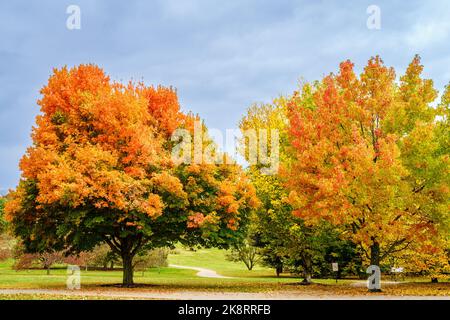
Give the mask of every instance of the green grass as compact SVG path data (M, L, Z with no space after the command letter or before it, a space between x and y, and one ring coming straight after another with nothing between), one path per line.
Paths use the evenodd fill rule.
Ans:
M197 271L193 270L166 267L149 269L143 274L139 271L135 271L135 283L151 285L160 290L184 289L195 290L205 290L246 291L250 292L279 290L286 288L286 284L299 282L301 280L289 274L285 274L280 277L276 277L273 269L260 266L256 266L249 272L243 263L228 261L226 257L226 251L217 249L201 249L193 251L178 247L175 254L171 254L168 259L170 264L174 264L212 269L222 276L234 277L227 279L203 278L196 275ZM24 270L16 271L12 269L13 260L0 263L0 288L55 289L66 289L67 270L63 267L52 269L49 276L45 270ZM102 289L102 285L119 284L122 280L122 270L111 271L81 270L81 283L83 288ZM317 283L326 284L335 284L333 279L320 279ZM341 283L350 281L345 279Z
M12 269L12 261L8 261L0 264L0 288L45 288L64 289L66 286L67 272L65 268L53 268L48 276L45 270L24 270L16 271ZM195 272L190 270L167 268L162 268L158 269L150 269L142 275L142 272L135 272L135 282L142 283L152 283L159 284L164 281L171 281L182 278L187 280L191 279L195 279ZM107 284L116 284L122 281L122 270L106 271L101 271L81 270L81 282L83 286L87 286Z
M197 271L193 270L166 267L149 269L143 274L139 271L135 271L135 283L151 284L161 289L181 288L188 289L211 289L222 288L231 290L240 288L245 283L247 287L251 287L249 291L255 291L259 284L285 282L299 281L291 277L275 278L270 269L258 268L253 271L246 270L245 266L238 263L226 261L222 259L224 253L217 250L208 253L208 249L194 253L182 250L182 254L170 255L169 262L179 264L191 266L199 266L215 270L221 274L240 278L226 279L200 278L196 275ZM0 288L41 288L64 289L66 285L67 274L65 268L52 269L49 276L45 270L24 270L16 271L12 269L12 260L0 263ZM81 282L83 287L98 287L104 284L117 284L122 282L122 270L106 271L87 271L81 270ZM199 255L199 261L194 257Z
M184 290L207 291L258 292L271 292L284 291L308 294L367 294L367 288L350 286L355 280L339 280L337 285L334 279L314 279L315 284L310 286L299 286L300 278L287 274L277 277L272 269L260 266L256 266L252 271L247 270L243 263L232 262L225 259L226 251L217 249L202 249L195 251L188 250L178 247L175 252L169 256L169 263L174 264L211 269L222 275L232 277L228 279L206 278L198 277L195 270L172 268L168 267L150 269L143 274L139 271L135 271L135 283L149 285L143 288L129 289L127 290L160 291L171 291ZM14 261L10 260L0 263L0 289L66 289L67 270L62 266L51 270L50 275L47 275L45 270L24 270L16 271L11 268ZM86 290L98 292L107 291L119 291L124 289L106 285L120 284L122 280L122 270L111 271L81 270L81 281L82 291ZM450 295L450 288L449 283L429 284L429 278L415 278L413 283L410 279L406 279L410 283L387 287L384 294L404 295L413 294L440 295ZM13 294L2 294L0 299L45 299L49 298L72 299L84 299L83 297L67 296L40 294L21 295ZM102 298L94 295L88 299ZM383 280L390 281L389 277L384 277Z
M219 274L224 276L235 277L253 278L256 277L274 277L275 273L273 269L268 268L257 265L251 271L241 262L228 261L226 258L226 251L218 249L199 249L195 251L181 248L178 248L174 251L179 254L171 254L169 257L169 263L172 264L199 267L215 270Z

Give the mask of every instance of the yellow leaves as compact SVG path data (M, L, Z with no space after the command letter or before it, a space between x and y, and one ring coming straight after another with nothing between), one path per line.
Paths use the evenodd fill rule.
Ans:
M226 213L229 213L238 214L239 204L235 202L236 203L231 203L228 207L226 211L228 212Z
M231 205L235 200L233 196L231 195L223 195L218 197L218 203L220 206L227 207Z
M8 195L7 198L7 202L5 203L4 210L5 215L4 216L6 221L11 222L13 219L15 214L16 214L21 211L22 205L22 200L26 195L24 189L19 184L19 186L15 191L11 191Z
M212 211L211 213L205 215L205 214L198 212L193 212L191 211L188 216L187 227L191 229L200 229L203 238L207 238L212 234L210 233L216 232L220 229L219 224L220 218L216 211ZM238 221L232 219L227 223L227 227L234 230L237 225L233 222Z
M448 248L448 241L441 239L440 242L432 241L429 238L421 242L417 242L410 246L405 251L399 252L394 255L394 259L396 260L398 265L405 267L406 272L410 272L426 274L434 277L438 277L442 276L442 273L450 271L450 267L447 254L444 248Z
M49 148L39 147L33 148L27 148L27 154L23 156L20 162L19 166L23 173L23 177L31 179L36 179L40 171L51 163L56 160L57 154L53 150Z
M445 199L445 179L435 177L446 174L445 154L436 136L436 124L430 119L433 109L429 103L435 96L431 82L420 78L422 68L415 58L399 86L395 82L395 71L385 66L379 57L371 58L359 78L353 71L353 65L350 61L342 62L339 75L330 74L315 85L303 86L303 93L295 92L287 103L288 107L290 155L289 161L284 160L281 173L288 191L287 202L293 209L293 214L303 219L306 224L314 224L324 219L332 223L348 228L347 235L356 243L369 247L376 240L384 251L401 239L418 243L437 236L433 226L443 225L442 213L449 207Z
M134 178L141 178L141 179L145 177L146 173L144 169L136 166L129 166L124 168L124 172L128 175Z
M226 213L231 214L238 215L240 206L243 202L247 200L253 204L257 201L251 195L249 199L246 199L247 194L241 194L241 198L236 198L237 193L240 191L238 187L242 188L242 185L239 186L239 182L235 185L231 184L230 181L223 181L219 187L219 191L217 199L217 207L220 208L220 207L224 208ZM228 223L229 226L235 226L238 221L232 220L233 221Z
M261 206L261 202L255 193L254 195L253 193L248 201L248 205L253 209L256 209Z
M230 230L237 230L241 215L248 215L250 211L257 207L259 204L255 189L237 165L191 165L183 168L188 175L186 179L185 190L188 193L189 205L192 211L189 215L188 226L192 228L200 226L206 235L220 227L219 221L223 221Z
M288 203L294 208L300 208L304 207L307 203L307 202L306 198L302 195L298 194L295 190L291 190L293 191L290 191L288 196L286 199L287 203Z
M147 200L147 201L142 202L140 206L135 209L140 210L141 210L146 213L149 217L154 218L156 218L161 215L164 207L164 204L159 196L155 194L150 194Z
M201 170L201 169L200 165L196 164L191 164L190 166L189 164L187 171L192 174L200 174Z
M83 188L78 188L77 184L83 184L82 178L80 172L75 171L64 159L59 159L60 161L49 165L37 175L39 194L36 199L39 204L48 204L59 203L75 207L82 204L84 196L75 192L78 190L87 191Z
M224 181L220 184L219 188L218 197L218 204L225 207L230 205L231 204L235 201L234 194L236 192L236 188L228 181Z
M175 197L185 199L187 196L180 181L177 177L170 175L168 172L164 171L161 173L154 173L150 179L150 183L158 190L162 192L167 192L173 194Z

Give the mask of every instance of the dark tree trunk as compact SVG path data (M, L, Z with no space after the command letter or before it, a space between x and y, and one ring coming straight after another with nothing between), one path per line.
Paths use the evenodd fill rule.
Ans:
M379 266L380 264L380 247L378 242L374 242L370 248L370 255L371 253L370 260L370 264L372 265Z
M142 241L142 235L135 237L129 236L122 238L119 237L115 238L112 236L104 236L104 240L110 247L113 252L121 256L122 260L123 270L123 280L122 285L125 287L130 287L134 286L133 275L133 257L137 254L144 244L145 242Z
M46 267L46 274L49 275L50 275L50 268L48 267Z
M308 285L312 284L312 277L311 273L305 270L304 270L303 274L303 278L304 278L301 283L303 285Z
M278 265L277 267L276 265L276 274L278 278L283 271L283 269L282 265Z
M129 287L133 286L134 282L133 281L133 265L132 263L133 257L130 253L126 253L122 255L123 267L123 286L128 287Z
M312 283L312 262L311 257L307 256L303 258L303 278L304 278L302 282L303 285L308 285Z

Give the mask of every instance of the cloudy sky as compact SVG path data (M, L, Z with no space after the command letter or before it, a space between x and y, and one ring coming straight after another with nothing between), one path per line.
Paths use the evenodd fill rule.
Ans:
M16 165L30 142L30 130L39 111L35 101L39 98L39 89L46 83L52 68L83 63L97 63L115 80L143 79L146 83L176 86L183 109L199 113L210 127L221 129L234 128L247 107L254 102L267 102L281 94L291 94L300 79L313 80L337 69L338 63L345 59L352 59L359 71L370 57L379 54L385 62L401 73L416 53L421 55L427 77L432 78L440 92L450 79L450 1L326 1L310 0L306 1L178 0L146 1L75 0L65 1L14 1L0 0L0 194L17 185L20 174ZM70 30L66 27L67 7L73 4L81 8L81 30ZM366 24L369 17L367 7L376 4L381 11L381 29L369 29Z

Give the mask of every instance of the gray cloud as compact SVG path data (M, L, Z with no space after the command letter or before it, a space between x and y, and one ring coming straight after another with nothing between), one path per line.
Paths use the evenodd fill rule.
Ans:
M53 67L91 62L98 64L115 80L142 79L149 84L171 85L177 88L183 108L200 114L210 126L221 129L234 128L247 107L253 102L267 102L280 94L288 94L296 87L299 79L314 80L336 69L340 60L351 59L360 71L369 57L380 53L386 63L402 71L417 52L422 56L426 75L434 79L437 88L441 90L450 78L449 32L450 10L448 1L375 1L381 9L381 30L369 30L366 26L366 9L374 1L213 1L209 0L113 1L102 0L34 1L0 2L0 121L0 189L14 187L19 179L18 160L30 143L29 136L38 108L35 102L39 97L39 89L47 80ZM81 30L66 30L66 7L71 4L79 4L82 13Z

